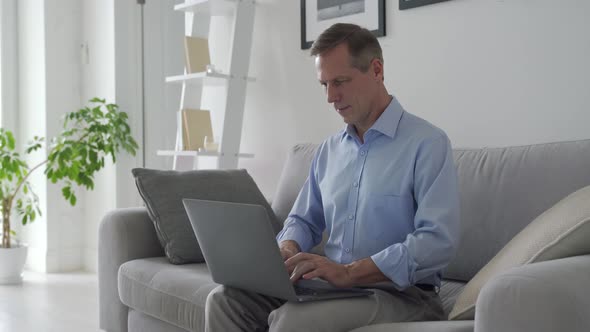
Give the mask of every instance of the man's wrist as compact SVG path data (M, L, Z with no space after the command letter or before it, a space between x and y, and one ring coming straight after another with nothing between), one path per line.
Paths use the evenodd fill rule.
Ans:
M352 285L366 284L378 282L385 281L389 280L379 269L370 257L364 259L358 260L348 264L344 265L348 277Z
M352 287L358 284L357 279L354 275L353 270L352 272L354 262L348 264L344 264L345 271L346 277L349 281L351 287Z
M301 250L298 243L296 241L292 240L285 240L279 243L281 244L279 245L280 249L285 250L289 252L293 255L297 254L297 253L301 252Z

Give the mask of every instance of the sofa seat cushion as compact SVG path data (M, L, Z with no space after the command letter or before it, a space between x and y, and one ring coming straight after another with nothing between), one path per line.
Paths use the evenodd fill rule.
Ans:
M470 320L468 321L434 321L412 322L381 324L372 325L359 328L353 330L350 332L429 332L474 332L474 321Z
M449 315L452 309L455 304L458 297L462 292L466 284L465 282L460 281L446 280L442 280L441 286L439 294L441 301L443 305L443 309L446 317Z
M118 275L118 288L121 302L131 308L164 321L171 324L191 331L202 330L204 326L206 298L213 288L217 286L212 280L207 267L204 263L180 265L171 265L165 257L156 257L135 260L127 262L121 265Z

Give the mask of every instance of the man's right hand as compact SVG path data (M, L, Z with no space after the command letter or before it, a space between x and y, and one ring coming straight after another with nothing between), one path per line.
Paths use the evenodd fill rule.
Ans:
M301 251L299 246L297 242L293 240L286 240L281 242L279 246L281 255L284 261L285 261L295 255Z

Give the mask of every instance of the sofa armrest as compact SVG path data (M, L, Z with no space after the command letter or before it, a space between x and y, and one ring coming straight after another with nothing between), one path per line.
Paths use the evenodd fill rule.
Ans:
M158 239L152 222L149 218L145 208L125 208L111 211L103 219L99 228L98 253L99 315L99 325L101 329L111 332L127 332L128 314L128 308L120 300L118 292L118 269L125 262L139 258L165 256Z
M531 264L511 269L490 280L483 288L477 300L475 318L475 332L490 332L494 331L513 332L531 331L540 332L565 331L577 332L587 331L590 324L590 289L588 285L590 278L590 255L585 255L554 260Z

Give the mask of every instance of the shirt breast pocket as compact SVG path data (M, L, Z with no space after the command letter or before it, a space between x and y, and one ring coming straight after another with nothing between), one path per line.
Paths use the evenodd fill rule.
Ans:
M407 234L412 232L413 228L413 201L411 196L391 194L376 193L371 195L371 206L368 218L370 222L368 226L367 233L372 239L384 241L390 244L401 242L406 238Z

